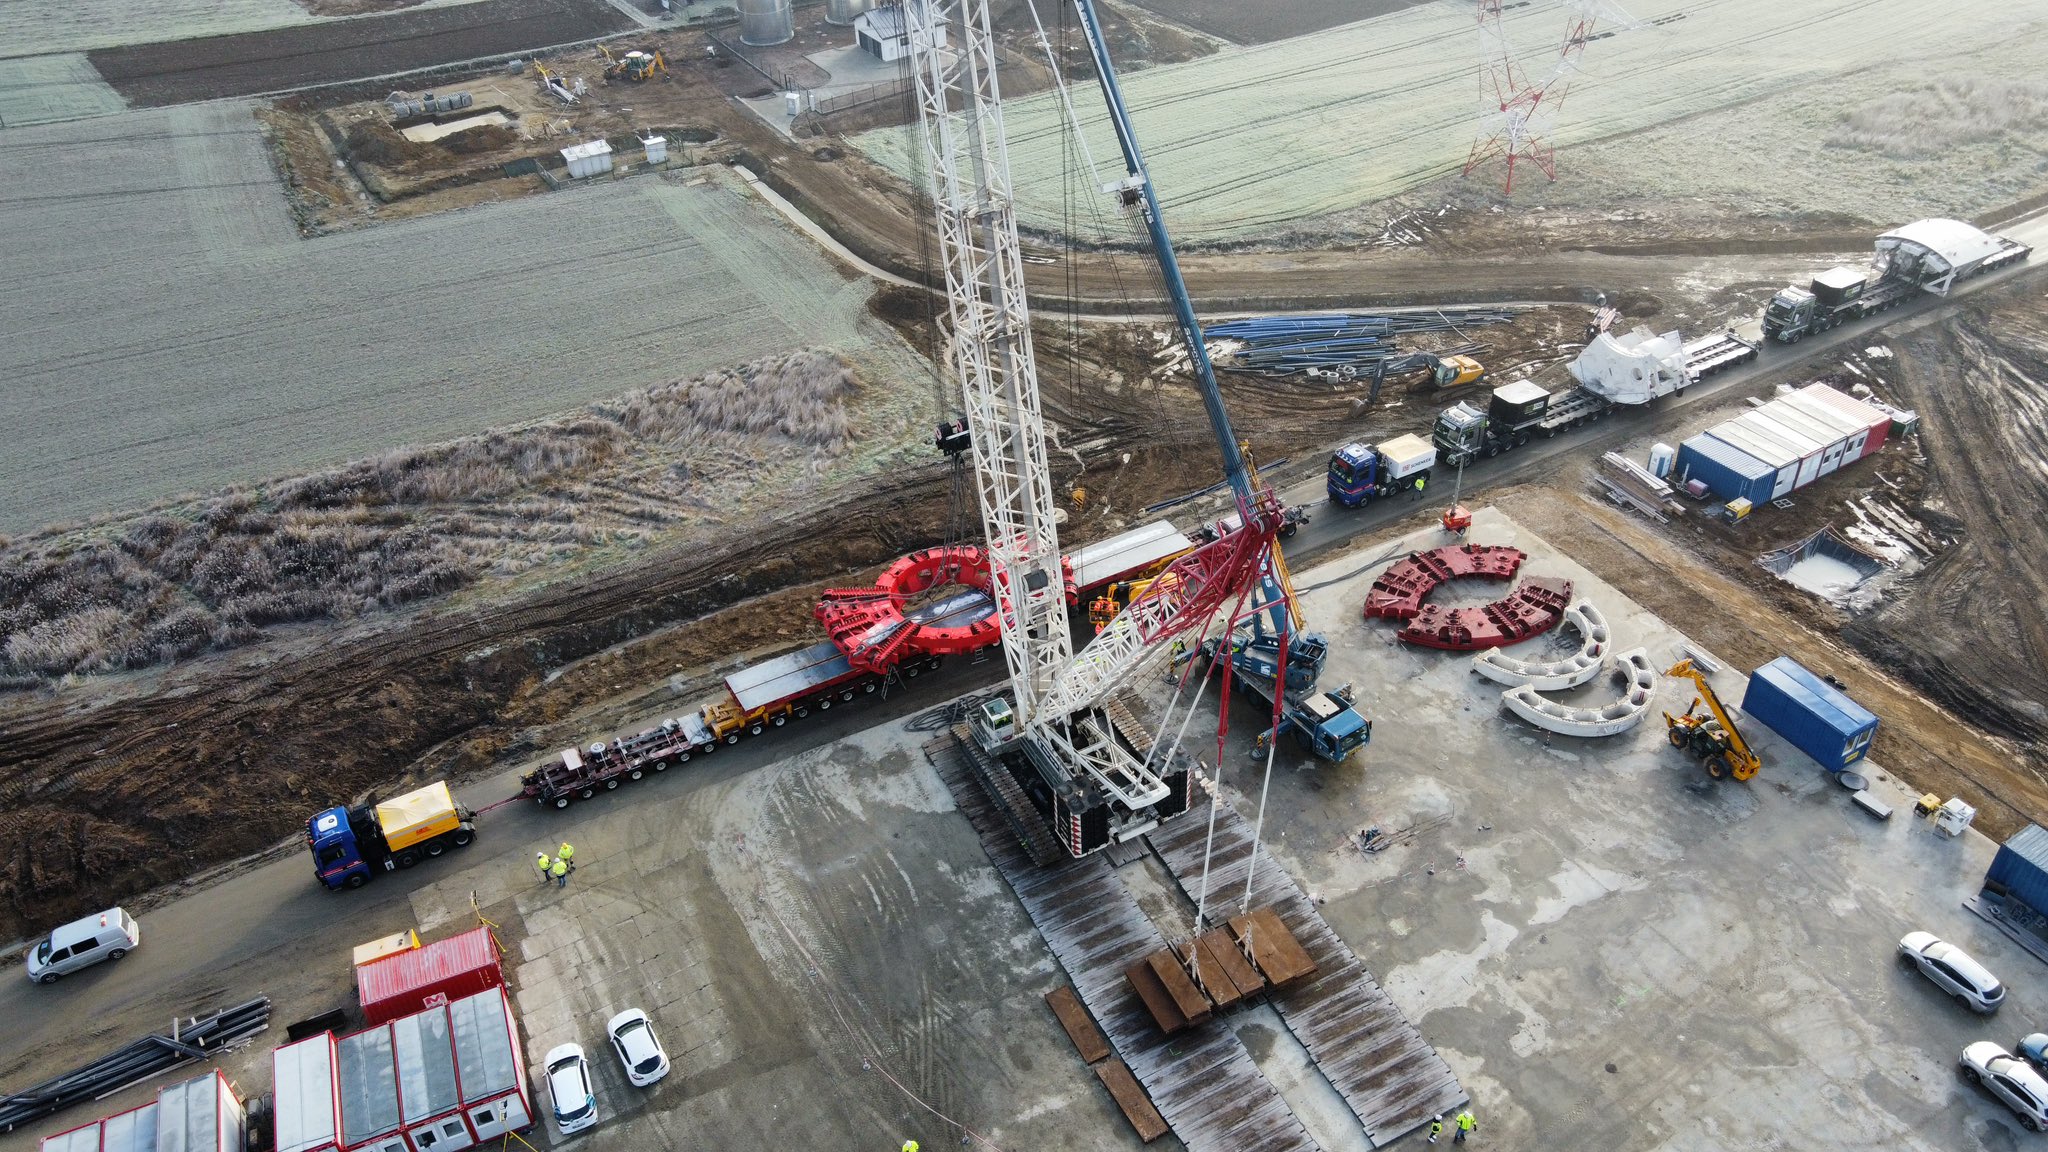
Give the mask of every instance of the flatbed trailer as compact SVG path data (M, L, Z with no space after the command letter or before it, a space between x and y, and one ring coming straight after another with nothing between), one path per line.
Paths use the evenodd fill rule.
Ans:
M559 809L729 745L786 726L791 721L886 692L889 685L936 673L945 661L941 655L919 654L880 674L856 669L836 642L826 640L740 669L725 678L725 696L638 732L567 749L521 778L521 796ZM1166 521L1157 521L1076 550L1065 561L1069 597L1082 603L1113 581L1156 572L1193 547L1193 541ZM966 589L905 611L906 622L940 628L962 626L995 610L986 592Z
M1761 345L1741 338L1731 331L1726 331L1689 342L1683 346L1687 375L1694 384L1703 378L1739 364L1753 361L1760 355Z

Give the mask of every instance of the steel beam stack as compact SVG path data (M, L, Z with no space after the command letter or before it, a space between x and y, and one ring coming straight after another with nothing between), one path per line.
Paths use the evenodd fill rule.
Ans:
M71 1072L0 1099L0 1132L5 1132L83 1101L96 1099L194 1060L213 1060L220 1053L238 1046L268 1028L271 1001L263 997L180 1023L174 1021L172 1034L151 1034Z

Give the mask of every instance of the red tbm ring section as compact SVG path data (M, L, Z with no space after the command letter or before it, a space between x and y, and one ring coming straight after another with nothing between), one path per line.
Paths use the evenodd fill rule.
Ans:
M1557 625L1570 601L1573 587L1569 580L1551 577L1530 577L1503 599L1478 607L1447 608L1428 604L1397 634L1399 639L1408 643L1449 650L1470 651L1506 646L1533 637Z
M971 653L999 642L1000 628L993 609L989 560L984 550L968 544L923 549L895 561L870 588L826 590L813 613L855 668L881 675L908 657ZM905 612L910 599L947 584L960 587L963 595Z
M1467 577L1512 580L1527 555L1511 547L1467 544L1444 546L1424 552L1414 552L1391 567L1372 583L1363 612L1365 618L1412 619L1424 610L1422 601L1441 584L1455 578Z

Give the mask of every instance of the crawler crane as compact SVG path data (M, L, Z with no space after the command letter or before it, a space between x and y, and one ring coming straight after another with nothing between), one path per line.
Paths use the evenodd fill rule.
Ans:
M1175 562L1075 652L1064 598L1056 520L1004 131L988 0L911 0L903 6L946 290L950 368L960 383L1002 646L1010 672L1007 696L990 701L968 722L982 772L1011 776L1069 854L1079 856L1137 836L1188 807L1193 766L1134 736L1115 696L1166 643L1206 628L1221 608L1234 605L1228 631L1277 655L1279 684L1312 683L1327 646L1319 636L1296 633L1272 545L1286 520L1276 494L1253 483L1229 420L1111 65L1091 0L1075 0L1124 161L1124 175L1104 188L1125 212L1143 217L1237 505L1236 521ZM1362 743L1367 725L1340 704L1337 720ZM1300 708L1308 703L1286 691L1274 709Z

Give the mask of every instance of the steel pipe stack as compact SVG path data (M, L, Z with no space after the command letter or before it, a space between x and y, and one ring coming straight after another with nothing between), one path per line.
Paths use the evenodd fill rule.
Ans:
M1330 314L1249 318L1208 326L1203 333L1224 368L1270 375L1351 371L1360 375L1372 372L1381 361L1402 359L1394 340L1399 335L1461 331L1465 328L1511 322L1514 313L1501 308L1455 308L1424 312L1385 314ZM1389 371L1403 370L1413 364L1388 364Z
M151 1034L78 1069L22 1091L0 1097L0 1132L5 1132L78 1103L95 1099L194 1060L212 1060L219 1053L237 1046L269 1027L270 1000L260 997L204 1017L188 1018L182 1025L174 1022L172 1034Z

